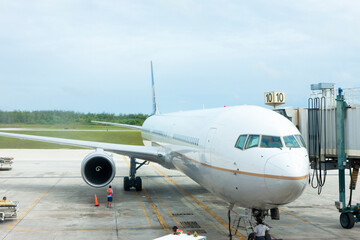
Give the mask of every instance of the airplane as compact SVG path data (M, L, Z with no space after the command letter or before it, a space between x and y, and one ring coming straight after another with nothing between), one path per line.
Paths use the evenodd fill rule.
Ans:
M277 207L290 203L299 197L306 187L310 170L308 153L301 135L297 128L287 119L274 111L258 106L238 106L160 114L156 102L152 62L151 63L151 72L153 96L153 115L146 119L142 126L94 121L96 123L114 125L141 130L144 146L137 146L57 138L0 132L0 136L91 148L96 150L84 158L81 167L81 174L84 181L92 187L103 187L109 184L115 176L115 164L111 155L105 152L121 154L130 157L130 172L129 177L124 177L124 190L129 191L131 187L141 192L142 186L141 177L136 176L136 171L148 161L157 163L168 169L177 169L214 194L229 203L229 212L234 205L252 209L253 216L264 219L270 209L272 219L279 219L279 211ZM145 160L139 163L137 159Z

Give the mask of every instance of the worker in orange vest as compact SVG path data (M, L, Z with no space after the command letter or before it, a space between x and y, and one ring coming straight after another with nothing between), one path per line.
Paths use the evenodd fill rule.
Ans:
M111 207L112 202L113 198L113 191L111 187L111 184L107 190L107 207Z
M172 234L174 235L178 235L183 234L183 230L177 228L179 227L175 226L172 228L173 232Z

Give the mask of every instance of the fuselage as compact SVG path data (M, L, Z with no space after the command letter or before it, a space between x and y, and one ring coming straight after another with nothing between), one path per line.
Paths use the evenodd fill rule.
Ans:
M168 151L165 157L168 168L176 168L210 191L227 201L246 208L270 209L293 201L300 196L304 189L309 175L309 164L308 153L301 140L300 134L296 127L288 120L279 114L264 108L253 106L239 106L205 110L191 111L157 115L152 116L143 123L142 136L145 145L162 146Z

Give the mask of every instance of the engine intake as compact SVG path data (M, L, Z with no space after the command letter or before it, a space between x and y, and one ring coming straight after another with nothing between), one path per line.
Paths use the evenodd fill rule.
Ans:
M82 163L81 170L82 177L86 183L93 187L99 188L108 185L112 181L115 176L116 169L115 164L111 156L105 153L101 150L97 150L96 152L91 153L85 157Z

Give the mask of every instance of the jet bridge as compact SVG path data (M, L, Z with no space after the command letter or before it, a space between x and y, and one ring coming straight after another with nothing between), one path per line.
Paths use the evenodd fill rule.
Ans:
M308 108L301 108L293 110L290 108L284 108L282 112L277 109L277 111L286 117L298 127L306 143L313 172L310 177L311 186L318 189L319 195L326 180L327 170L339 170L339 201L334 202L340 213L340 222L343 228L352 228L356 222L360 222L360 204L352 205L352 191L355 190L357 181L360 164L360 142L358 139L360 135L360 88L346 89L342 90L339 87L337 97L334 84L318 84L312 86L312 90L316 90L319 92L313 92L311 96L308 100ZM348 204L346 201L345 188L345 170L348 169L350 176L350 191Z
M360 134L360 88L350 89L340 89L342 98L346 105L344 109L344 116L339 120L337 114L339 107L337 104L337 98L335 95L335 88L330 89L323 89L320 96L313 93L308 100L308 108L299 108L296 117L298 121L296 124L304 138L309 153L309 157L312 164L312 168L318 168L324 170L338 169L337 163L338 153L337 149L339 140L344 141L347 165L352 161L357 169L360 162L360 141L358 141ZM340 120L344 125L344 138L338 139L337 126ZM356 99L354 96L358 96Z
M323 162L327 162L327 169L337 169L336 163L337 157L336 109L336 101L335 88L331 88L326 91L319 94L313 92L308 100L308 107L295 109L287 107L274 110L286 117L296 125L305 140L311 162L315 162L318 158ZM360 134L360 88L343 89L343 95L347 105L345 109L344 123L345 139L345 152L347 155L347 159L360 160L360 141L358 141ZM335 164L329 164L332 160Z

